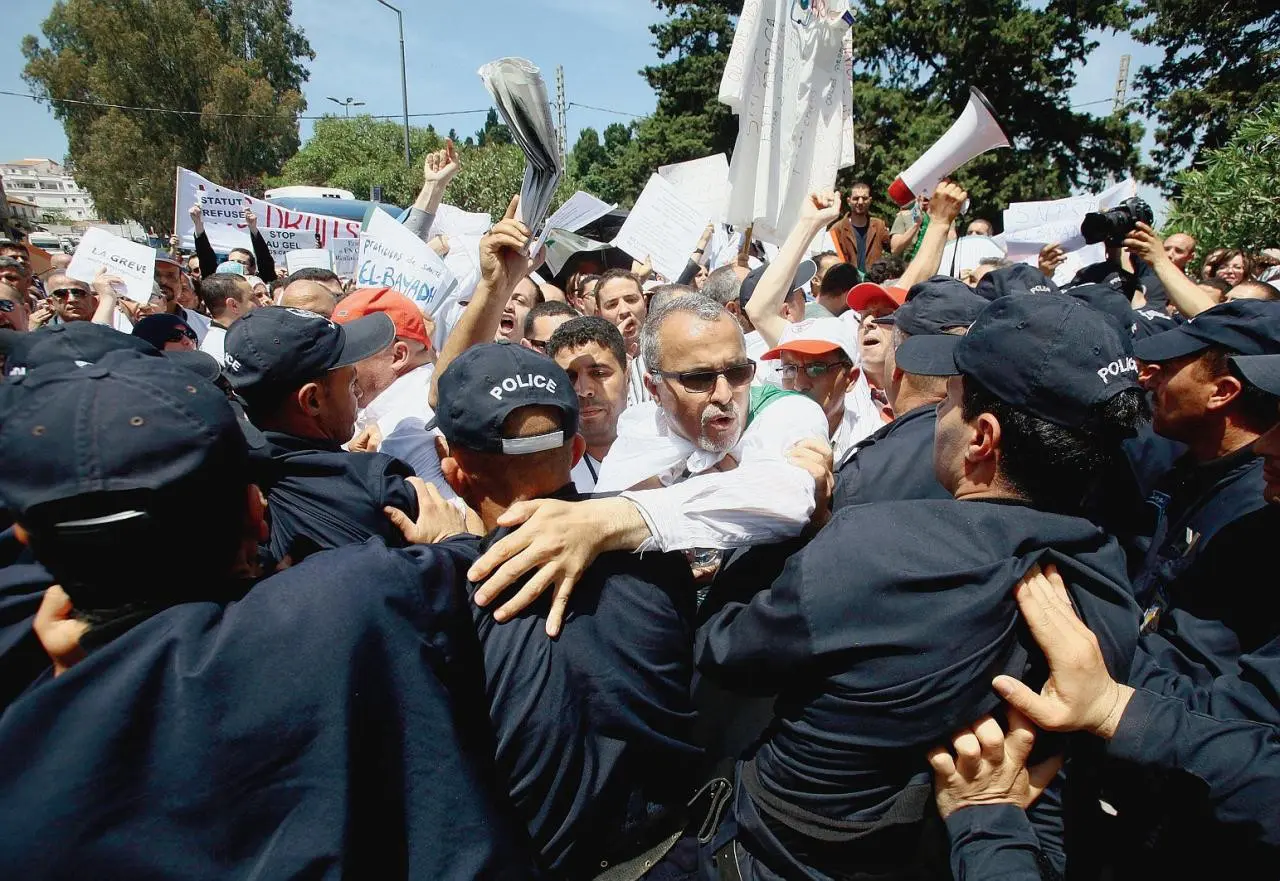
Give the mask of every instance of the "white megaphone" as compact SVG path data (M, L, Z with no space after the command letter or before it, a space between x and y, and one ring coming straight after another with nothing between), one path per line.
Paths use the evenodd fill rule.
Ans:
M1010 146L1010 142L997 121L990 103L978 89L970 86L970 100L959 118L937 142L894 181L888 191L889 197L900 207L907 207L919 194L930 195L943 179L975 157L991 149Z

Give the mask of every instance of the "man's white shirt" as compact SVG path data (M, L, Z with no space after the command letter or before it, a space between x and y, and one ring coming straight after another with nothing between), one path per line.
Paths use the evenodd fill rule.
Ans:
M356 423L358 431L374 423L383 437L378 451L404 461L423 481L434 484L446 501L457 496L444 479L434 441L437 431L425 428L434 418L434 412L427 402L435 364L424 364L399 377L358 414Z
M828 439L826 418L819 406L801 395L786 395L770 401L756 413L734 447L726 453L706 452L674 432L666 415L654 401L627 408L619 419L618 437L601 467L596 492L619 492L635 504L649 526L651 537L639 550L679 550L693 548L729 548L780 541L800 534L814 511L814 481L807 472L786 460L790 449L803 438ZM655 476L664 488L631 491L631 487ZM730 471L713 470L727 454L739 464Z

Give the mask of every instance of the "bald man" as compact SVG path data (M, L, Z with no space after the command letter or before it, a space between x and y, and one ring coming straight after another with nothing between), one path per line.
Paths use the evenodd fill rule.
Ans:
M331 318L338 301L333 293L322 283L310 280L293 281L285 288L280 301L280 306L305 309Z
M1195 255L1196 240L1192 236L1182 233L1175 233L1164 240L1164 250L1172 263L1185 273L1187 265Z

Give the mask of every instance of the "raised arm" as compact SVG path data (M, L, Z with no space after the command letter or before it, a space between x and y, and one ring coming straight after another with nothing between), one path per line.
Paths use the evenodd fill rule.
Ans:
M1150 265L1164 287L1169 300L1188 319L1193 318L1201 312L1215 305L1214 300L1203 291L1170 260L1164 250L1164 243L1150 226L1140 222L1124 241L1125 249L1139 256Z
M424 183L404 223L405 227L424 241L429 239L434 220L448 185L461 169L461 163L452 140L446 140L444 149L429 153L424 160Z
M840 196L834 191L813 192L806 198L797 224L779 250L778 256L766 269L746 306L746 312L755 328L770 347L776 345L788 322L779 313L791 289L791 285L798 267L814 237L840 214Z
M952 223L959 215L968 197L967 192L957 185L948 181L939 184L931 199L928 213L930 222L917 252L898 282L897 286L909 290L911 286L927 279L938 273Z
M216 273L218 263L216 256L205 232L203 222L203 214L201 206L197 203L188 210L193 223L194 244L201 270L202 277L208 277Z
M258 218L251 208L246 205L243 214L249 230L251 244L259 277L268 284L277 278L277 271L273 256L264 238L260 233L258 227Z
M429 404L434 408L437 403L437 381L451 361L471 346L493 340L498 330L502 313L516 284L539 267L542 256L529 257L522 252L531 237L529 229L514 217L520 199L514 196L502 221L495 225L481 241L479 250L481 278L466 307L439 353L429 395Z

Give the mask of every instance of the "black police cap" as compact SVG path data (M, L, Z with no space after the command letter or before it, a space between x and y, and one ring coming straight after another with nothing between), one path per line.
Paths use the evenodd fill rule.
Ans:
M964 283L949 276L938 275L910 287L906 301L893 314L893 323L905 333L912 335L938 334L954 328L970 326L987 304L986 300L978 296Z
M1280 302L1243 299L1225 302L1197 314L1192 320L1157 335L1135 341L1134 354L1143 361L1158 363L1197 353L1211 346L1216 346L1240 355L1263 355L1280 353Z

